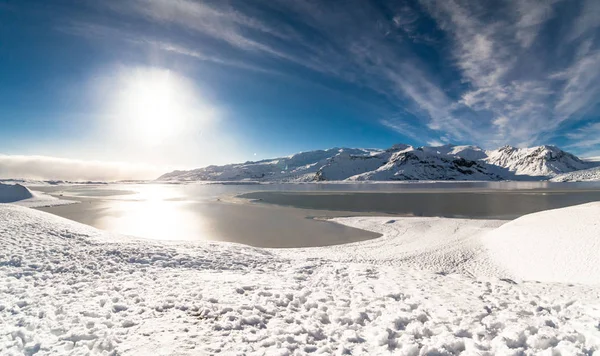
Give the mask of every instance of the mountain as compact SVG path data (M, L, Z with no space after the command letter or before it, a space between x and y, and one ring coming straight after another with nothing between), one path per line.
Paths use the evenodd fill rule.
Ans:
M518 148L506 146L496 150L487 151L475 146L459 146L453 145L414 147L403 144L397 144L385 150L369 149L336 148L304 152L285 157L259 161L208 167L187 171L174 171L157 178L162 181L278 181L285 182L338 181L443 180L482 180L487 181L510 180L545 180L560 174L595 167L598 163L586 162L554 146L541 146L530 148Z
M311 151L298 153L290 156L254 162L249 162L219 166L214 165L203 168L187 171L175 171L164 175L158 178L158 180L165 181L241 181L245 180L268 181L310 181L314 180L316 172L332 158L341 154L367 156L381 151L379 150L343 148L331 148L333 149Z
M555 146L546 145L530 148L517 148L509 146L505 146L499 149L492 151L487 151L487 157L485 161L490 164L506 168L510 171L518 175L529 176L540 176L551 177L563 173L571 172L577 170L587 169L593 167L593 164L586 162L571 154L561 150Z
M504 180L503 176L497 173L493 167L489 167L482 161L469 160L455 155L432 152L423 148L418 148L412 150L396 152L384 165L375 170L356 175L348 178L348 180L356 181L423 180Z
M580 170L567 173L560 174L551 179L551 181L556 182L572 182L595 181L600 181L600 167L596 167L584 170Z

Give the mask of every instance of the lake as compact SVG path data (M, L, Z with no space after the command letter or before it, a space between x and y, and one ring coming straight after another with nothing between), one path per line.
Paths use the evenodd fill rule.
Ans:
M123 184L38 187L34 188L67 199L80 200L81 204L44 208L39 209L108 231L145 238L173 240L205 240L235 242L261 247L299 247L332 245L376 238L377 234L340 225L314 218L364 215L431 216L511 219L528 213L600 200L600 183L498 182L449 182L433 183L420 182L416 183L390 183L276 184Z

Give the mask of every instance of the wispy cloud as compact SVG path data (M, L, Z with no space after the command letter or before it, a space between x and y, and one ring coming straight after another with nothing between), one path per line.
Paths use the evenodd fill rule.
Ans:
M534 43L545 23L555 16L553 6L560 1L521 1L507 2L504 8L507 13L493 16L494 20L490 22L490 13L482 10L475 1L425 1L428 10L437 21L441 28L454 36L452 52L465 80L471 87L463 93L461 103L476 112L481 119L490 121L488 135L516 144L526 145L538 142L540 138L555 130L566 120L577 120L576 114L596 103L599 73L598 54L583 42L575 59L562 58L559 54L549 52L550 58L539 56L529 49ZM560 84L556 79L563 79L564 85ZM576 18L574 26L580 26ZM556 69L564 71L556 74ZM582 13L580 17L588 16Z
M188 0L134 0L126 2L112 0L93 4L128 18L152 22L178 34L164 39L137 34L119 37L134 43L152 46L164 51L195 58L199 60L258 71L285 72L289 66L346 82L369 90L389 102L389 114L379 123L398 132L406 132L406 122L427 137L445 137L449 141L472 142L488 147L500 144L530 145L557 135L558 128L581 119L597 103L600 96L600 58L596 34L600 7L595 0L572 1L566 4L565 0L508 0L491 3L472 0L424 0L375 6L371 2L356 0L346 1L343 7L337 2L275 0L267 2L200 2ZM563 32L550 36L546 33L549 28L557 28L557 20ZM567 5L576 10L565 14L560 8ZM98 28L86 28L89 34ZM401 110L407 115L394 116Z

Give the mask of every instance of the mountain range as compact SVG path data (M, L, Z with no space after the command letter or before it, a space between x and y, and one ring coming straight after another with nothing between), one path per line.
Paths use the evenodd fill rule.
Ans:
M520 148L505 146L495 150L485 150L479 147L470 145L452 145L415 147L405 144L397 144L385 150L376 149L336 148L303 152L289 156L252 162L207 167L186 171L174 171L158 177L158 181L252 181L275 182L348 181L400 181L423 180L460 180L483 181L519 180L546 180L560 178L565 174L598 167L600 163L585 161L555 146L547 145L528 148ZM569 180L568 174L562 181Z

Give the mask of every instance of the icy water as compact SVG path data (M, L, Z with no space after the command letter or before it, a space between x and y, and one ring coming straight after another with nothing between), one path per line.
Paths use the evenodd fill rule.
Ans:
M199 184L116 184L92 186L64 186L35 188L67 199L80 200L81 204L39 209L102 229L123 234L155 239L228 241L263 247L293 247L322 246L352 242L375 238L376 234L320 220L317 218L358 215L405 215L511 219L528 213L600 200L600 183L500 182L460 183L438 183L292 184L249 184L245 185ZM245 199L233 199L237 196Z

